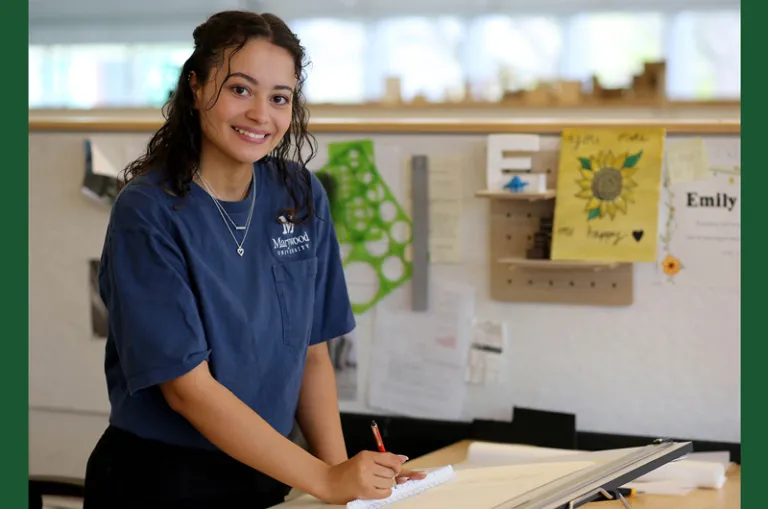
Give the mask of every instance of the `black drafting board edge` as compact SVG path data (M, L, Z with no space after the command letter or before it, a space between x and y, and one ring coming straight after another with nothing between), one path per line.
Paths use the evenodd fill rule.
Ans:
M620 473L607 475L601 481L595 480L596 486L575 491L569 498L570 500L558 505L542 505L535 509L569 509L579 507L597 498L600 489L610 492L651 472L664 465L682 458L692 451L692 442L668 442L660 445L674 446L675 447L648 461L642 460L635 466L623 468ZM571 507L570 503L571 499L577 501Z
M607 492L611 493L628 483L632 482L646 474L651 472L669 463L682 459L693 450L693 446L692 442L676 442L681 445L660 457L655 458L639 467L635 470L621 474L605 482L599 487ZM594 493L593 495L569 506L569 504L563 504L555 509L567 509L579 507L599 497L599 493Z
M692 450L692 442L677 442L667 441L662 443L657 442L605 463L598 463L593 466L556 479L526 493L497 505L492 509L563 509L582 505L594 499L601 489L612 491L662 466L685 456ZM626 463L633 455L637 455L646 450L649 455ZM603 474L598 472L613 467L613 472ZM580 481L580 486L571 486L576 480ZM656 447L662 447L660 451L651 451ZM599 470L590 474L589 470ZM570 501L576 501L572 507ZM593 478L588 476L597 475Z

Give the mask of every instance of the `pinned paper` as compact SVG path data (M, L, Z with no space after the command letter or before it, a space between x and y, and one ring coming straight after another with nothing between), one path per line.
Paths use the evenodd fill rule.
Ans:
M506 364L504 354L504 348L506 341L504 323L480 320L476 320L473 324L472 335L472 344L469 352L466 381L471 384L487 384L503 382Z
M671 185L698 180L710 177L711 175L707 152L702 138L689 138L685 139L677 140L667 142L666 153L666 165L669 178Z
M673 189L665 184L666 204L665 222L660 237L660 246L657 262L658 273L663 282L683 286L722 290L739 290L741 280L741 178L737 175L716 173L709 178L680 185Z
M431 164L429 170L429 217L433 218L429 223L429 260L431 264L457 264L462 262L463 256L462 243L463 191L462 170L466 167L460 162L456 162L456 157L452 156L439 158L435 157L430 158Z
M107 207L111 207L115 200L117 195L117 183L118 171L104 152L93 140L88 139L84 141L85 157L85 170L81 185L81 193L88 198L93 200Z
M376 360L369 365L368 403L371 408L418 418L455 420L463 418L466 387L464 378L475 302L474 287L438 281L430 287L430 309L425 312L411 312L391 308L392 301L385 301L376 306L371 358Z
M579 260L621 262L656 262L659 204L665 131L659 128L633 128L599 129L563 129L558 173L551 255L552 260Z
M104 153L99 145L95 143L91 143L90 147L91 149L91 159L93 167L93 173L96 175L106 176L116 178L119 176L119 171L106 155Z

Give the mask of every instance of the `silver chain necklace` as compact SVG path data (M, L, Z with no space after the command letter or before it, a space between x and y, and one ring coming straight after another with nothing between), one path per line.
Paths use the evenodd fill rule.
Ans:
M215 198L214 202L219 210L223 213L232 225L236 230L245 230L247 226L238 226L224 208L221 204L221 198L215 192L212 188L202 177L198 172L197 175L203 183L207 190L209 194Z
M244 254L244 250L243 245L247 236L254 209L256 192L255 187L255 170L253 170L252 184L254 188L251 191L252 196L250 209L245 226L240 227L236 225L217 198L216 194L198 171L196 174L205 187L212 199L234 241L237 246L237 253L241 258ZM234 232L230 227L229 222L233 225L236 230L244 230L242 242L238 242Z

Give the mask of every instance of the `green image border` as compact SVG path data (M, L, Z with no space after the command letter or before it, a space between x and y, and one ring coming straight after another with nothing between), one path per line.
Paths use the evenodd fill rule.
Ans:
M3 416L0 422L3 446L0 455L0 507L28 508L28 466L29 462L28 413L29 363L28 314L28 208L29 204L28 167L28 115L29 79L28 65L29 41L28 1L12 1L3 5L5 28L0 33L6 63L4 79L0 80L3 102L3 122L7 130L3 138L3 177L4 199L0 200L0 217L4 218L2 225L2 261L4 275L0 293L3 297L0 315L3 324L4 366L0 373L0 398Z
M767 419L765 389L767 381L763 378L768 351L763 321L760 316L765 314L765 289L767 284L764 254L759 245L764 243L759 232L764 233L766 212L761 204L765 202L764 190L768 184L768 175L763 171L760 132L765 130L766 101L763 83L757 75L756 66L749 66L750 52L755 52L755 63L761 58L765 45L763 21L768 14L768 4L760 0L743 0L741 4L742 14L742 77L741 88L742 110L741 124L742 200L741 208L742 226L741 242L742 248L741 272L747 276L742 278L741 293L741 355L742 359L741 388L742 502L741 507L763 507L766 503L760 480L768 474L768 442L765 437L765 423Z

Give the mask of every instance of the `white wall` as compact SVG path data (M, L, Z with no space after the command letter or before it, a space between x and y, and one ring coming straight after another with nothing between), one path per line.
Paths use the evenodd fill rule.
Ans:
M477 317L507 321L510 325L507 384L492 389L471 387L466 416L508 419L513 405L576 413L579 430L740 442L740 304L738 292L719 292L657 285L658 276L653 265L635 266L635 304L626 308L614 308L502 303L488 300L487 202L472 196L484 183L485 139L480 135L375 135L375 148L380 171L397 193L404 175L406 157L418 152L440 161L450 161L464 168L463 264L432 266L430 279L468 283L477 287ZM75 475L84 469L84 460L105 424L108 407L102 371L103 343L90 339L87 260L99 256L109 213L79 194L84 162L82 134L30 133L30 468L33 473ZM363 378L368 371L365 359L371 335L370 319L362 319L359 332ZM319 135L320 155L311 168L322 165L327 142L360 137ZM364 400L341 404L344 410L369 411ZM738 137L707 140L711 143L738 144ZM145 135L115 135L111 138L133 142ZM547 144L556 145L556 138L548 137Z

